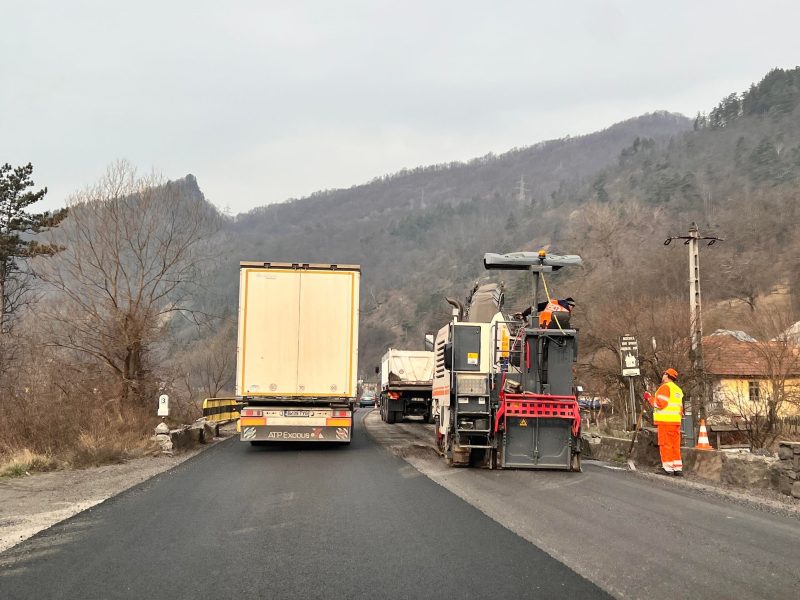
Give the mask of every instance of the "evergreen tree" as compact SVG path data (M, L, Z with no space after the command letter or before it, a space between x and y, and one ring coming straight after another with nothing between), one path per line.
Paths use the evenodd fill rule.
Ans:
M10 319L25 300L30 274L25 265L26 260L41 255L51 255L58 251L58 247L48 244L40 244L29 235L57 225L66 215L66 209L51 213L32 214L27 212L28 207L42 199L47 192L47 187L37 191L29 191L34 185L32 178L33 167L30 163L24 166L14 167L7 163L0 166L0 334L6 332L10 326Z

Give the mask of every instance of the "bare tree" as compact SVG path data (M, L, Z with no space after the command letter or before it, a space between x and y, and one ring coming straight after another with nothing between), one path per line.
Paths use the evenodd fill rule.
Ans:
M209 335L200 335L198 340L191 345L185 354L179 357L177 368L181 370L186 390L191 399L197 399L198 393L205 398L217 397L222 392L233 393L236 359L236 321L230 318L214 324L214 331Z
M731 374L728 381L717 393L726 409L744 426L752 448L768 447L780 433L778 423L782 414L794 412L800 404L800 349L792 338L785 333L791 320L789 312L778 308L753 313L745 324L756 339L752 341L738 341L724 336L705 343L709 348L708 359L719 366L727 364Z
M191 196L183 182L167 182L155 175L140 177L128 162L119 162L112 165L98 183L75 195L70 201L70 216L53 240L67 248L42 268L42 277L58 291L58 304L48 311L47 322L54 344L91 357L106 367L116 382L119 399L141 403L153 392L152 351L170 325L173 315L194 310L189 293L200 276L200 268L206 258L204 246L217 221L216 211L201 199Z
M642 377L636 383L653 391L666 368L673 367L681 373L681 385L689 398L696 387L696 375L691 370L687 354L689 329L687 312L681 299L664 298L642 295L628 298L613 298L605 300L601 297L586 308L586 314L582 316L582 354L580 368L586 386L595 393L611 398L616 412L622 414L626 412L628 385L626 378L622 376L619 358L619 337L626 334L635 336L639 342L639 355ZM657 342L653 348L652 339Z
M754 356L763 369L766 387L763 394L766 405L766 430L770 433L775 431L778 417L785 406L791 404L796 405L800 404L800 393L797 388L797 381L800 374L800 349L789 336L785 333L794 320L787 311L765 311L755 316L753 325L751 330L759 341L752 343Z

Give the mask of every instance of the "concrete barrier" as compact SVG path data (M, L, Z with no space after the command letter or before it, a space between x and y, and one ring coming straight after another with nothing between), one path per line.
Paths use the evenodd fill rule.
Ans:
M681 452L684 469L687 473L692 473L706 480L717 482L721 482L722 470L722 453L711 450L698 450L694 448L682 448Z
M744 489L778 489L778 476L775 472L777 459L770 457L758 456L746 452L732 453L683 447L681 451L685 472L713 482L724 483ZM623 463L627 460L630 446L630 439L592 434L584 434L582 442L582 451L584 458ZM657 467L660 463L660 455L657 443L657 431L652 428L646 428L639 432L632 456L637 468L648 467ZM783 489L789 489L794 482L784 468L783 476ZM783 454L791 453L794 466L794 449ZM800 470L795 476L800 480Z
M770 489L773 485L773 476L771 472L771 467L777 460L777 458L755 455L748 452L734 453L722 452L721 482L745 489Z
M153 438L160 445L162 453L171 455L176 452L181 452L190 450L200 444L204 444L211 443L214 438L218 436L218 424L206 421L205 419L200 419L192 425L186 425L170 430L163 421L156 428Z

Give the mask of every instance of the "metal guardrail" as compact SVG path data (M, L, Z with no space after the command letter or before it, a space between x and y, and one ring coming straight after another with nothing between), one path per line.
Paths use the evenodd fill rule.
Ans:
M241 410L244 405L235 398L208 398L203 401L203 415L208 421L215 422L221 422L239 419Z

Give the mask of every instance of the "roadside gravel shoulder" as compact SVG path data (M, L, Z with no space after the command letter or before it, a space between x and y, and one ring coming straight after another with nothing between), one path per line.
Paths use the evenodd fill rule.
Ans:
M60 471L36 474L18 478L0 479L0 553L45 529L178 465L217 443L216 442L175 456L159 456L134 459L124 463L78 470ZM232 435L229 428L221 432L221 440Z
M800 502L793 498L768 489L750 489L746 490L722 483L716 483L688 474L681 478L667 477L649 472L637 471L635 475L657 481L663 481L692 490L704 495L712 495L766 512L800 519Z

